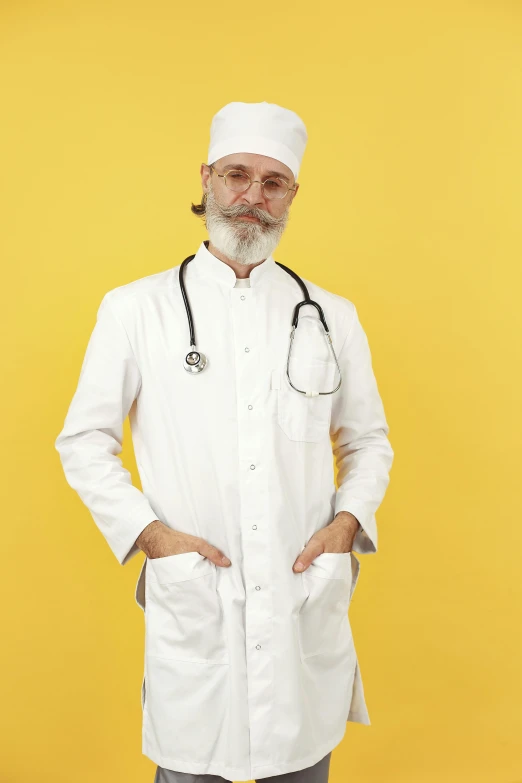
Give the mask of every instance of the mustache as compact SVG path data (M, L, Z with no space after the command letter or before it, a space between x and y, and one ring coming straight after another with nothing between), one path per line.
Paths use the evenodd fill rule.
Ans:
M280 217L275 217L257 208L247 207L240 205L223 206L215 202L220 211L223 216L231 218L241 217L245 216L257 218L262 224L269 226L276 226L281 224L284 220L284 214Z

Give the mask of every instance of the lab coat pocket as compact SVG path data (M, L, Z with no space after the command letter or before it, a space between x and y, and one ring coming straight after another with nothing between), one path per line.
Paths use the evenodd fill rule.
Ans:
M318 442L329 435L332 401L333 394L320 394L308 397L291 386L287 377L285 364L284 370L275 370L275 376L278 389L277 414L278 424L289 439L297 441ZM331 391L338 381L337 367L334 361L312 360L301 360L290 363L290 377L295 387L304 391Z
M344 651L348 653L353 645L352 633L348 617L348 609L359 574L359 562L352 551L347 553L323 553L318 555L302 575L305 598L298 616L299 639L301 660L305 660L309 657L324 654L336 655Z
M147 577L145 585L146 654L150 656L203 663L229 663L222 603L217 587L217 566L198 552L188 552L159 558L147 559Z

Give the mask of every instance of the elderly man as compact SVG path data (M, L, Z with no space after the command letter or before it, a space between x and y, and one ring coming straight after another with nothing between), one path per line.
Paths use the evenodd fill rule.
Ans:
M354 303L301 278L272 256L287 225L290 207L298 191L297 177L307 138L304 123L294 112L271 103L227 103L213 118L207 164L201 164L202 202L191 209L204 220L209 238L181 264L115 288L103 297L84 359L77 388L56 444L68 483L77 491L122 566L141 550L146 554L135 593L145 617L145 659L141 695L143 714L143 753L157 764L155 783L277 780L281 783L327 783L331 750L343 739L347 721L370 723L348 613L360 566L356 553L377 552L376 511L386 493L393 456L385 415L373 371L369 346ZM123 423L128 414L142 490L134 486L120 459ZM338 489L334 484L333 457L338 469Z

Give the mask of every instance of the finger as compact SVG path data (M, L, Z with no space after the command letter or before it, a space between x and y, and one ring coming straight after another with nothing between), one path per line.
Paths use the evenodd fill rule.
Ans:
M231 561L225 556L223 552L216 547L210 544L205 539L201 539L198 551L205 557L210 560L218 566L225 567L230 565Z
M324 551L324 544L318 539L309 542L303 550L294 564L293 569L294 571L301 572L305 570L315 558Z

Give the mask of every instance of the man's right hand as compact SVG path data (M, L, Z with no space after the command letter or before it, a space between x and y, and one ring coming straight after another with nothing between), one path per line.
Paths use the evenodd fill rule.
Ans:
M230 560L217 548L202 538L174 530L163 523L159 520L155 520L144 529L136 540L136 544L145 554L149 560L187 552L196 551L213 562L218 566L230 566Z

